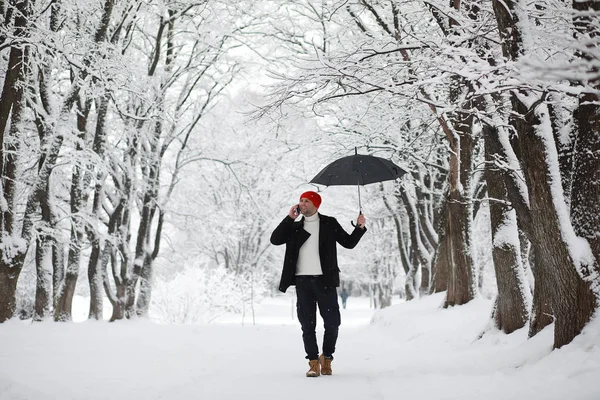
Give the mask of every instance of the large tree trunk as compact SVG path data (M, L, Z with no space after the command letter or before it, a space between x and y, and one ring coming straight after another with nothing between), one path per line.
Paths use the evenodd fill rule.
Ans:
M595 93L584 93L580 95L574 115L576 130L576 136L573 166L573 173L571 215L576 234L586 239L595 258L595 265L584 268L579 272L596 290L596 296L600 296L600 236L598 232L600 225L600 214L597 209L600 201L600 97ZM582 15L575 18L576 37L591 38L598 42L600 35L600 28L597 23L597 19L589 15L596 15L600 9L600 1L574 1L573 6L577 11L582 11ZM589 52L583 50L578 53L579 58L589 63L589 73L593 76L598 77L598 58L596 52L597 47L591 44ZM596 90L600 89L600 79L589 82Z
M29 52L25 46L24 38L29 34L27 28L28 21L31 11L30 1L17 1L15 4L14 35L17 39L11 47L7 71L5 76L2 94L0 101L0 157L1 189L0 240L3 244L0 248L0 323L10 319L14 315L16 304L16 284L23 266L28 246L28 240L17 234L17 226L15 222L17 193L16 189L21 122L25 112L25 90L27 78L29 71ZM10 119L10 126L7 136L6 132L7 124Z
M507 190L496 162L504 156L497 137L498 129L484 124L483 131L485 143L485 155L486 165L485 174L489 197L490 218L493 246L492 250L498 293L495 303L493 316L497 328L507 333L523 328L529 319L529 309L531 300L521 260L519 235L515 211L507 203Z
M575 119L578 129L575 151L571 209L573 225L578 236L584 237L588 241L596 259L600 259L600 236L598 232L600 225L600 214L599 210L600 196L600 106L600 97L592 94L585 94L580 98L578 107L575 113Z
M456 132L451 145L453 151L451 155L450 188L446 204L449 260L448 288L444 307L465 304L473 299L475 295L475 277L471 253L471 219L472 221L470 189L472 170L472 155L474 144L471 134L473 122L473 116L458 111L454 116L452 122Z
M577 108L574 113L574 118L576 129L576 137L573 166L571 201L571 216L575 234L586 239L595 260L589 260L578 268L579 275L583 278L583 282L578 282L578 302L576 327L579 331L590 320L600 301L600 236L598 232L600 224L600 215L598 208L600 197L600 97L596 93L584 93L579 96ZM574 21L576 37L584 37L587 41L591 38L597 41L600 35L597 19L590 18L590 10L595 16L600 10L600 1L573 1L573 7L577 10L583 12L581 16L576 17ZM596 78L598 73L596 47L590 44L591 52L582 50L577 54L581 60L590 62L589 73ZM596 79L588 83L596 90L600 89L600 80Z

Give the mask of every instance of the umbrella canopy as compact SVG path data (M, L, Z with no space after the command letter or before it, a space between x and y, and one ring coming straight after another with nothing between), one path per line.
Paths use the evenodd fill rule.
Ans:
M359 202L359 206L362 210L360 203L360 185L363 185L397 179L407 172L392 162L386 159L370 155L362 155L358 154L355 148L355 155L344 157L332 162L320 171L310 182L327 186L340 185L358 185Z

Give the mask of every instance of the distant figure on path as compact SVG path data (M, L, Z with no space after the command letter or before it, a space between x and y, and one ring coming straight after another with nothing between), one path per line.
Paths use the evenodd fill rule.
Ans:
M335 218L323 215L317 212L321 202L321 196L313 191L307 191L300 196L299 204L293 205L286 216L273 232L270 239L272 244L277 245L287 244L279 289L283 293L292 285L296 285L297 307L298 318L301 325L303 342L310 368L305 376L314 377L332 374L331 364L341 321L336 287L340 285L336 243L346 248L354 248L366 231L364 214L359 215L354 229L350 235L342 228ZM316 317L317 303L324 325L323 352L320 356L316 336ZM294 221L300 214L304 216L298 221Z
M340 296L342 300L342 305L345 310L346 308L347 298L349 297L349 293L346 289L345 287L341 290Z

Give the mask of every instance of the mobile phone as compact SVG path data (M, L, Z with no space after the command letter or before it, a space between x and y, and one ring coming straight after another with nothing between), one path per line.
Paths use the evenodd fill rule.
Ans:
M298 215L300 214L300 209L298 205L295 210L297 216Z

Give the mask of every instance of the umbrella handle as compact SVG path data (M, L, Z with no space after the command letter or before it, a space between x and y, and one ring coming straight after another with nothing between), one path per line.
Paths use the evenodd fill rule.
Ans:
M355 225L354 221L351 221L351 225L354 227L356 227L356 223ZM362 210L359 210L359 215L362 215Z

